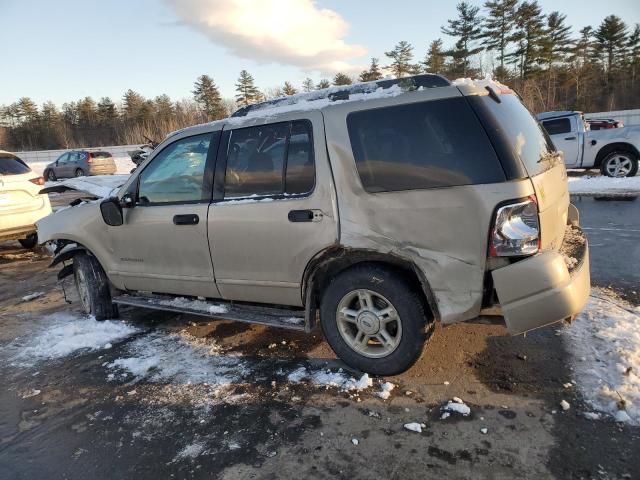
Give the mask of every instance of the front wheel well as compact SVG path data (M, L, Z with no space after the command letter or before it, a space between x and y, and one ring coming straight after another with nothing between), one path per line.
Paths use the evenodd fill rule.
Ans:
M348 269L366 264L379 266L392 271L402 278L415 288L423 303L425 310L432 320L439 319L439 314L436 301L428 281L424 274L411 262L401 257L391 254L385 254L373 251L343 248L333 248L312 260L306 269L303 281L303 297L308 318L314 324L316 316L316 312L321 300L322 294L330 283L333 278Z
M633 145L629 143L623 142L618 142L606 145L599 150L596 156L594 167L599 169L602 163L602 162L607 156L613 152L620 151L630 152L634 154L636 158L640 157L640 153L637 148Z

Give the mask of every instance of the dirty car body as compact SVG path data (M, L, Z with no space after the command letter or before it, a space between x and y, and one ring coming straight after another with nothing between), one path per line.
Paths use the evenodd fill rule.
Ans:
M283 307L304 313L306 330L313 328L319 310L321 327L333 349L350 365L373 373L388 374L406 370L417 358L433 320L446 324L475 319L488 307L500 308L509 332L516 334L571 317L583 308L590 288L587 241L579 230L577 209L569 204L565 166L543 130L513 92L494 82L450 82L438 76L424 75L291 97L246 108L231 118L182 130L168 136L110 200L77 205L37 224L42 241L57 240L63 260L73 260L76 251L84 251L103 268L113 291L177 295ZM564 253L566 229L571 230L580 247Z

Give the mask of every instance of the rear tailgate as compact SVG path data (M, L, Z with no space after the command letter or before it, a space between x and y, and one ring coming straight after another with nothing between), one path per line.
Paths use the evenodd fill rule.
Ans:
M42 208L45 200L38 193L42 187L28 181L38 176L31 172L15 175L0 175L0 216L28 212Z

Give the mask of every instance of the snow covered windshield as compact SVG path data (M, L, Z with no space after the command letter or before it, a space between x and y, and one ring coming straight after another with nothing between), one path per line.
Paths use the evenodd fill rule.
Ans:
M522 162L529 176L534 176L547 170L552 167L557 156L554 146L546 133L532 114L523 104L515 94L500 94L498 102L490 96L483 96L478 99L483 108L489 111L490 115L497 120L495 127L497 131L492 133L498 134L503 141L509 145L512 154Z

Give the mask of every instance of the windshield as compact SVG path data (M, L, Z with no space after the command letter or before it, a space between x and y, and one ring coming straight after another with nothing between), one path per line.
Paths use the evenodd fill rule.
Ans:
M490 96L479 96L474 103L491 116L493 120L492 125L494 136L504 143L509 153L521 162L529 176L534 176L547 170L553 166L558 157L553 144L546 133L531 113L523 104L516 94L500 94L498 102Z
M4 154L0 156L0 175L14 175L28 173L31 171L29 167L17 157Z

